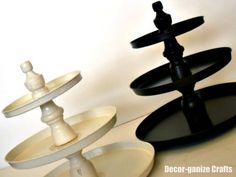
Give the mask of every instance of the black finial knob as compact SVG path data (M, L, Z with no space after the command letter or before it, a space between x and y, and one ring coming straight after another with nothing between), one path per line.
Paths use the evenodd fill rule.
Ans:
M163 7L162 3L159 1L158 1L154 3L153 2L152 7L155 12L162 11Z
M159 1L156 2L152 4L153 9L156 13L156 18L154 19L154 23L157 28L162 31L169 28L171 26L172 22L171 16L163 11L163 6L161 2Z

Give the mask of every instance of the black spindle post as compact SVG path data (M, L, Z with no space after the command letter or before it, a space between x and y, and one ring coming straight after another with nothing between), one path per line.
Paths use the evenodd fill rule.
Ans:
M169 37L164 41L165 49L163 54L170 62L169 66L172 80L175 81L180 80L192 75L191 71L187 63L183 59L183 55L184 47L179 44L175 37L176 36L171 35L171 29L172 21L171 16L163 11L163 7L160 1L153 4L153 8L156 13L156 18L154 19L154 23L159 30L164 33L169 33ZM204 103L199 96L195 93L194 89L195 83L189 85L181 87L178 91L182 93L182 97L181 106L190 128L193 133L203 130L212 126L211 121L207 113Z

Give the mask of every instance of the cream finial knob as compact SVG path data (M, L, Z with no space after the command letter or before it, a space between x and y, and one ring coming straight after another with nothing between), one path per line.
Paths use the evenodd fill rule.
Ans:
M33 67L30 61L26 61L20 65L22 72L24 72L26 74L26 78L25 85L28 90L32 92L32 96L33 98L37 98L43 95L48 92L48 90L45 86L45 82L44 77L40 74L37 73L33 71Z
M30 61L26 61L20 65L21 69L24 73L26 73L30 71L32 71L33 67Z

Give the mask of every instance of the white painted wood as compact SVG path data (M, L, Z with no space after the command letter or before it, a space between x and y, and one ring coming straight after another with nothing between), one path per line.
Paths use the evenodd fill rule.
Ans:
M34 72L31 62L27 61L21 64L21 69L26 75L25 87L31 92L29 98L32 98L26 104L20 99L10 105L3 111L6 116L13 115L16 109L16 114L24 113L22 110L27 111L32 104L40 106L42 114L41 121L49 125L51 134L50 134L48 129L46 129L25 141L15 148L7 155L6 159L14 168L28 168L38 166L63 158L68 158L70 162L70 177L98 177L95 169L91 162L84 158L82 154L81 155L82 148L95 141L114 126L116 118L116 109L113 107L109 107L101 108L102 111L98 109L92 110L87 113L82 114L82 121L80 115L74 116L76 117L76 121L70 125L64 121L63 108L56 105L52 100L53 97L69 89L71 87L61 87L73 81L74 86L78 80L73 78L68 80L58 81L57 79L51 82L51 84L59 88L51 91L51 87L46 86L43 75ZM42 104L38 100L46 96L46 98ZM19 112L17 106L21 108ZM8 109L10 107L10 112Z
M45 83L44 76L33 71L33 67L30 61L26 61L20 65L22 72L26 74L25 87L31 92L26 97L28 96L29 100L25 101L23 97L19 99L11 104L7 108L2 111L7 116L14 116L14 111L16 114L20 114L26 111L29 111L33 104L35 106L40 106L42 113L41 121L45 123L50 126L52 138L55 146L60 146L65 144L75 139L77 135L73 129L65 122L63 118L63 114L64 110L60 107L55 104L51 99L59 95L67 90L78 82L80 78L77 72L75 76L71 77L67 75L58 79L54 80L47 85ZM57 89L51 89L50 85L52 85ZM40 102L42 100L45 102ZM10 107L10 110L7 109ZM64 80L64 78L68 78ZM68 86L65 85L70 85Z

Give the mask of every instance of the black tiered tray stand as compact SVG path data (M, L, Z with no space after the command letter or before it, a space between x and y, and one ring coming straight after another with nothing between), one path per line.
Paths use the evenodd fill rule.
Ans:
M236 83L226 83L205 88L195 91L195 83L215 73L229 63L231 59L231 49L227 47L217 48L200 52L189 56L183 57L184 47L179 44L175 37L194 29L204 23L203 17L201 16L190 19L174 24L172 24L171 16L163 11L163 7L160 1L153 4L153 9L156 13L156 17L153 22L159 30L150 33L131 42L132 48L139 48L151 45L164 41L165 49L163 54L170 62L154 69L144 74L132 82L130 86L136 94L146 96L151 95L155 95L172 91L177 89L182 95L182 96L166 104L149 115L139 126L136 131L137 138L152 143L156 150L161 150L178 145L182 145L187 143L205 139L225 131L235 126L236 120Z

